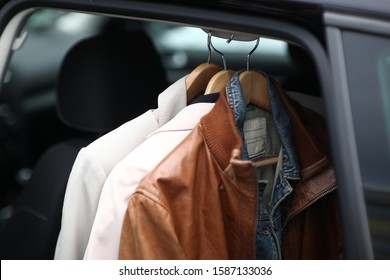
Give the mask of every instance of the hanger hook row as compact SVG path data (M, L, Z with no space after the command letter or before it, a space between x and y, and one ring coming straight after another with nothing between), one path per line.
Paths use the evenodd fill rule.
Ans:
M227 69L226 60L224 54L220 51L216 49L212 43L212 39L211 41L212 35L212 30L209 30L207 44L209 52L208 55L208 63L212 62L211 61L211 52L212 52L211 48L216 52L221 55L223 62L223 66L225 71ZM260 38L257 38L256 43L253 49L248 53L246 61L247 65L247 71L251 70L250 69L250 58L251 56L259 46ZM226 42L229 44L234 38L235 34L233 32L230 37Z

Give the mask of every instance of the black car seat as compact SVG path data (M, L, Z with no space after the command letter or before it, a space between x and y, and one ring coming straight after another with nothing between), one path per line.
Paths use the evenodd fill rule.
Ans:
M67 125L78 130L92 133L95 138L72 139L56 144L45 151L36 164L30 181L22 191L15 205L13 214L6 223L0 233L0 259L53 259L56 244L61 224L62 206L68 178L74 161L80 149L88 144L97 137L113 129L139 115L149 109L157 107L157 95L168 86L164 70L159 56L150 39L145 33L137 31L131 32L117 32L86 39L73 47L65 57L60 70L57 88L57 108L60 119Z

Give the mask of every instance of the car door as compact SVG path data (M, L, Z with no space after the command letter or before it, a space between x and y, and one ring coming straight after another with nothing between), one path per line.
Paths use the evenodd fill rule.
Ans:
M345 218L346 245L351 258L364 258L373 256L377 259L389 259L389 252L390 220L389 214L390 193L389 185L390 179L388 169L390 165L389 132L389 86L390 76L389 71L390 31L390 21L383 19L376 19L359 15L348 15L341 13L327 12L324 17L327 25L326 32L328 43L329 55L332 66L335 90L329 104L330 112L329 117L336 133L334 137L336 154L338 158L339 170L340 174L339 179L344 187L340 188L341 204ZM368 215L368 222L364 219Z

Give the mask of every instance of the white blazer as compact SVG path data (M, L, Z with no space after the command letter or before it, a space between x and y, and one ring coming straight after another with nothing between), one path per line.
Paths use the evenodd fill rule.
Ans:
M208 113L213 107L215 103L196 103L185 108L179 113L169 122L154 132L141 144L131 152L120 162L115 167L108 177L104 185L100 198L98 208L84 259L117 259L118 257L120 239L123 221L128 204L129 197L133 194L140 180L157 166L159 162L181 142L193 129L199 122L201 117Z
M107 177L110 173L113 167L135 148L145 139L145 137L169 121L186 106L187 102L185 82L186 76L174 83L158 96L158 109L151 109L134 119L101 137L87 146L81 149L74 163L68 182L65 194L62 216L62 224L57 242L55 254L55 259L83 259L99 202L100 194Z

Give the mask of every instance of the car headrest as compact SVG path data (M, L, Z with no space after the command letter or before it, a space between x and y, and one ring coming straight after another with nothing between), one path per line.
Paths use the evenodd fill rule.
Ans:
M65 57L61 66L57 86L57 108L60 119L68 126L84 131L91 132L104 133L113 129L152 108L156 108L158 94L167 87L166 75L159 56L151 40L145 33L137 31L101 35L83 40L72 47Z

